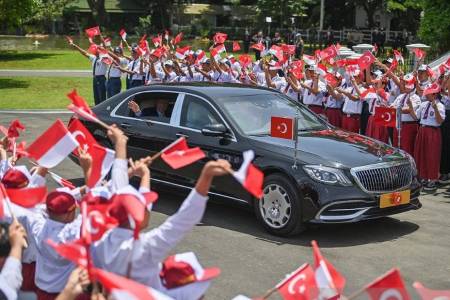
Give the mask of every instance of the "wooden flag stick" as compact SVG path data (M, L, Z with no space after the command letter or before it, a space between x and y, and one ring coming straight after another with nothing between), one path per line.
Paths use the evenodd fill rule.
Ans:
M270 289L260 298L262 299L266 299L270 297L272 295L277 291L277 287L274 287Z

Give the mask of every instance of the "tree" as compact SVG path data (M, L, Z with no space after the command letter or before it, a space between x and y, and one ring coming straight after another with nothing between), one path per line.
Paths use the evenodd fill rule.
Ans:
M92 16L95 21L97 25L101 25L106 26L107 24L107 16L105 6L105 0L87 0L89 6L91 10Z
M7 28L19 27L21 25L32 16L36 8L36 4L34 0L0 0L0 22Z
M366 13L367 17L368 24L368 28L374 28L375 26L374 18L373 17L376 10L383 8L383 0L354 0L349 2L353 2L355 6L358 6L363 8Z
M35 5L33 14L28 22L37 22L48 25L52 25L52 33L55 33L54 22L63 15L64 10L67 5L75 0L35 0Z
M303 16L308 7L313 4L317 3L317 0L258 0L257 3L258 15L261 22L263 22L265 17L272 17L274 24L280 26L285 26L290 24L290 18L294 16Z

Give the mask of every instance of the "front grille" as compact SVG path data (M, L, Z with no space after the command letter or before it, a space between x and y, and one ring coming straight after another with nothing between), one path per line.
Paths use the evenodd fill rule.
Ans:
M412 178L412 170L409 161L403 162L384 163L355 168L351 169L351 172L356 181L363 190L370 193L381 193L397 191L403 189L411 184Z

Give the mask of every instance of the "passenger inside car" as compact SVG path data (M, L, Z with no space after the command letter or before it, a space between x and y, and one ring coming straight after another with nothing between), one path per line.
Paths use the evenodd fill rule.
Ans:
M133 99L128 102L128 107L130 110L130 116L135 117L146 119L155 120L168 123L170 119L173 107L167 99L160 99L144 100L138 101L137 99Z
M188 107L186 115L185 126L191 128L200 130L204 128L209 125L213 125L219 123L211 112L204 106L200 104L195 102L191 102Z

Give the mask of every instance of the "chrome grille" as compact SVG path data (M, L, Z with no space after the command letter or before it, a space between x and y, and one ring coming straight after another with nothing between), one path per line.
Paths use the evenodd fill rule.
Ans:
M409 161L397 162L383 163L361 167L351 169L351 173L361 188L365 191L371 193L380 193L397 191L403 189L411 184L412 178L412 170Z

